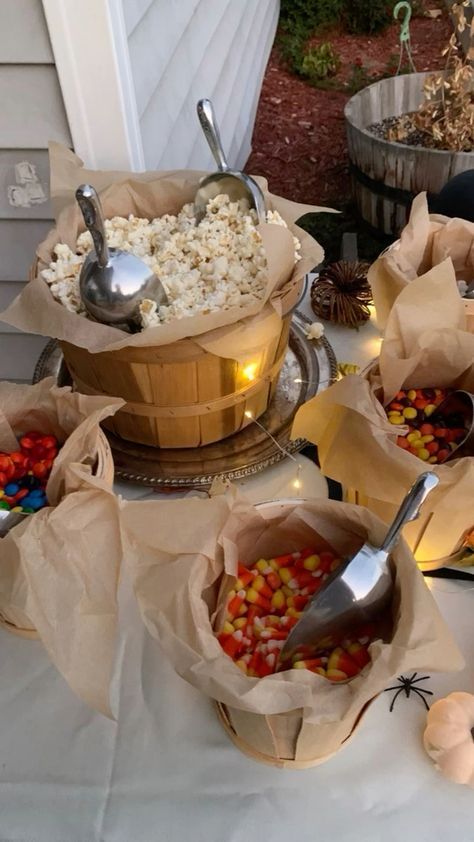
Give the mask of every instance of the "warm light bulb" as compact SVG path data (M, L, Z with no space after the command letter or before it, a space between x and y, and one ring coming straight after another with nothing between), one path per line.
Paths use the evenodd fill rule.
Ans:
M251 381L255 379L258 363L255 362L247 365L243 368L242 373L247 380Z
M301 487L301 482L299 478L296 478L293 483L293 487L296 489L300 489Z

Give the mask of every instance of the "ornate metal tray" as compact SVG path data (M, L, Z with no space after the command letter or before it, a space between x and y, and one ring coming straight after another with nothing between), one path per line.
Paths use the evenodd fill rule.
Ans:
M206 489L217 476L235 480L255 474L285 458L286 453L293 453L303 448L307 443L303 438L291 442L289 437L294 416L299 406L332 383L337 378L337 361L329 342L324 338L315 342L308 341L305 335L305 328L311 321L296 310L293 317L288 350L275 395L266 413L242 431L219 442L198 448L180 449L160 449L124 441L105 430L113 452L116 478L152 487L158 490L192 488ZM43 351L35 368L33 383L47 376L55 376L59 385L71 385L71 379L56 341L52 340Z

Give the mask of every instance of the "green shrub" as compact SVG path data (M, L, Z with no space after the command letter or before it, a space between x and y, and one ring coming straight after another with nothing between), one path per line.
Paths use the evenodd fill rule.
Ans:
M347 0L344 17L347 30L351 33L358 34L372 34L385 28L391 21L393 3L386 0Z
M280 15L280 21L284 29L296 26L305 28L307 37L313 33L315 29L331 25L338 21L346 6L349 0L281 0Z
M371 34L381 30L390 23L393 4L392 0L281 0L280 19L281 26L286 32L306 38L310 37L316 30L342 22L347 31L358 34Z
M315 81L324 79L336 73L340 65L339 57L329 42L324 42L317 47L313 47L306 51L303 58L301 69L301 75L311 81Z
M290 71L298 75L301 75L303 61L304 59L305 39L301 35L288 32L280 32L278 38L277 43L281 57Z

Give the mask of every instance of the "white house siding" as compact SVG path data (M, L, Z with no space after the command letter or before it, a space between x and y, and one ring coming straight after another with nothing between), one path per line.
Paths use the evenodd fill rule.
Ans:
M53 223L49 201L49 176L47 144L50 138L72 145L43 13L41 0L0 0L0 99L1 105L0 132L0 309L4 309L20 291L27 278L37 245L46 235ZM45 338L22 334L0 322L0 379L30 380L36 360L45 343Z
M146 168L166 169L187 167L208 169L213 166L212 158L197 121L195 108L198 98L209 97L213 101L220 125L223 142L231 164L241 168L250 154L250 142L261 83L276 29L279 10L279 0L122 0Z

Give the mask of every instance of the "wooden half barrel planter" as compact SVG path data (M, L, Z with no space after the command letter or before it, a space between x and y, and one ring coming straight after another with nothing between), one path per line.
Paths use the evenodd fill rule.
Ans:
M474 168L474 152L459 152L411 146L383 139L368 131L368 127L387 118L415 111L423 100L423 83L428 73L414 73L385 79L368 86L350 99L345 108L345 116L349 156L355 197L360 216L373 227L389 234L398 235L407 222L411 202L416 194L425 191L432 196L438 194L447 181L458 173Z

